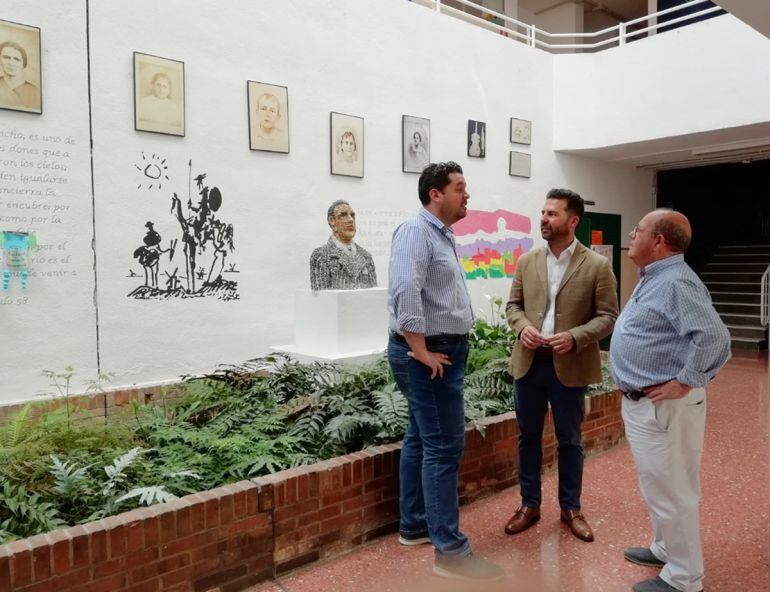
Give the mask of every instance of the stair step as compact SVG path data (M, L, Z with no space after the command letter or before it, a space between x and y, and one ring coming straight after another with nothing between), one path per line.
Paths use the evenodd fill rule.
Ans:
M703 281L711 293L722 292L734 292L756 294L758 298L760 295L758 282L728 282L710 281Z
M742 325L726 324L731 336L734 337L748 337L753 338L766 339L767 335L767 329L764 327L754 327Z
M721 301L715 302L711 301L714 307L720 315L728 314L746 315L760 317L761 315L761 305L759 302L755 303L745 303L725 302Z
M732 326L746 328L752 328L765 329L761 324L761 318L759 314L754 315L750 314L744 314L724 313L720 312L719 315L728 327Z

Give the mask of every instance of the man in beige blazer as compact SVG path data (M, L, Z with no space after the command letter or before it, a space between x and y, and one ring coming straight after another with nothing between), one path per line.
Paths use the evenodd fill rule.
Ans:
M522 504L504 528L507 534L515 534L532 526L540 517L541 491L542 437L546 413L550 402L558 445L559 496L561 518L576 537L589 542L593 540L593 532L581 512L580 499L582 486L583 456L581 434L586 386L602 380L598 341L611 333L618 312L617 285L608 259L583 246L575 237L575 231L584 213L584 202L578 194L566 189L552 189L547 196L541 219L541 234L548 244L526 254L519 259L506 309L508 323L518 338L513 348L510 371L515 380L515 402L519 431L519 461Z

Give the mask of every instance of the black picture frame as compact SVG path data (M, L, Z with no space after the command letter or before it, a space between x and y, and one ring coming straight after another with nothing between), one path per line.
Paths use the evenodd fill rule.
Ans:
M186 102L185 79L185 65L182 61L146 53L134 51L133 56L134 125L134 129L138 131L184 137L186 132ZM152 80L158 76L167 78L170 93L174 92L178 93L178 107L174 106L175 101L169 96L161 98L155 94L151 97L146 95L140 99L139 94L139 86L144 83L149 74L139 71L145 69L149 70L154 67L155 71ZM179 121L167 121L172 117L179 116ZM164 103L165 99L172 103ZM151 102L145 101L150 98Z
M364 177L364 117L331 111L330 116L330 174L335 175L362 178ZM353 143L352 152L348 151L351 135Z
M531 134L532 122L529 120L511 117L509 126L510 128L510 142L525 145L531 145Z
M485 158L487 138L486 137L486 123L481 121L473 120L468 120L467 137L467 156L474 158Z
M512 176L524 178L531 178L531 154L529 153L517 151L510 151L509 158L509 175Z
M286 86L258 81L247 80L247 105L248 117L249 149L253 151L260 151L289 154L290 150L290 132L288 87ZM279 103L279 110L277 119L285 123L280 129L276 129L276 133L280 131L280 135L270 139L266 139L260 136L257 122L251 118L259 108L258 101L267 89L275 90L274 96Z
M6 20L0 20L0 54L8 52L16 57L17 67L19 63L24 82L12 88L6 84L4 78L6 74L5 68L0 64L0 84L6 87L6 92L0 94L0 109L42 115L43 109L42 36L41 29L35 26ZM3 95L11 98L3 101ZM30 51L31 47L36 50L36 54Z
M402 172L420 174L426 165L430 163L430 146L431 140L430 119L415 116L405 115L402 115ZM410 135L413 139L414 134L419 134L420 138L420 145L424 150L415 149L413 144L410 144Z

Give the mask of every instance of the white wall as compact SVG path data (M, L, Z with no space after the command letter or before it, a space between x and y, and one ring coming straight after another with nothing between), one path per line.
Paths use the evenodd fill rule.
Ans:
M560 55L554 59L554 148L560 150L596 148L770 121L770 40L729 14L591 55Z
M269 346L293 341L292 299L295 289L308 287L308 260L311 250L328 239L325 212L331 200L348 199L360 215L357 240L374 255L380 285L385 285L390 233L399 221L418 210L417 175L401 173L401 114L431 118L433 160L456 159L464 165L473 209L506 209L532 217L535 236L544 194L553 186L567 186L598 202L595 211L621 213L631 226L648 207L651 174L553 152L553 56L401 0L269 0L239 4L237 12L203 0L125 1L91 0L89 17L100 370L115 373L114 386L159 382L264 354ZM78 238L77 265L85 271L63 289L61 282L51 282L48 294L31 282L29 306L11 308L18 317L12 326L24 352L2 367L1 403L30 397L42 384L35 378L41 368L58 368L71 362L83 377L95 374L95 331L92 264L88 124L83 0L63 2L59 14L42 0L32 4L14 0L0 16L43 27L45 70L45 119L0 112L0 128L78 129L82 159L77 196L78 214L68 219L67 233ZM206 299L135 300L126 296L142 279L125 277L130 267L141 272L131 254L145 236L145 221L153 221L165 244L180 228L169 212L173 191L186 202L190 158L193 175L206 171L207 183L223 191L222 219L235 225L235 251L227 260L237 264L240 300ZM187 134L184 138L138 132L133 130L132 57L133 50L185 61ZM286 85L289 89L291 152L288 156L248 150L246 79ZM329 175L329 111L365 116L365 178L357 179ZM135 166L145 154L165 157L170 178L161 190L150 190ZM466 158L466 120L487 121L487 158ZM526 148L509 143L508 121L511 116L533 120L532 146ZM508 152L513 149L532 150L532 179L508 176ZM509 280L470 281L476 307L483 308L484 294L508 295ZM42 319L33 334L24 330L36 318ZM178 254L171 266L185 267Z
M96 324L94 294L92 201L89 144L85 2L52 3L41 0L6 0L0 7L0 19L37 26L42 29L43 115L0 110L0 209L0 230L35 231L40 248L32 255L31 274L26 292L21 290L18 278L12 280L9 292L0 292L0 336L4 345L0 363L0 403L30 399L48 384L40 373L44 369L62 372L69 363L82 375L93 378L97 369ZM32 194L8 193L29 190Z

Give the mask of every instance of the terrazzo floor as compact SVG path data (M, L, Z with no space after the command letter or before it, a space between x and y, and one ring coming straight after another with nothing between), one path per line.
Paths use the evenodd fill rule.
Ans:
M474 552L501 565L507 571L504 580L493 585L466 584L447 581L429 574L433 555L432 546L401 547L393 534L337 558L298 570L248 592L301 592L458 591L609 592L630 590L633 583L657 575L656 569L637 566L622 559L623 547L649 544L649 524L646 509L640 497L630 451L625 444L613 450L586 460L584 476L583 510L597 535L594 543L579 542L559 521L555 473L545 476L541 521L531 529L513 537L505 535L502 528L519 503L518 487L462 508L461 525L471 541ZM708 396L708 421L702 471L701 523L706 573L704 592L733 591L770 592L770 389L768 385L768 359L733 358L710 386Z

